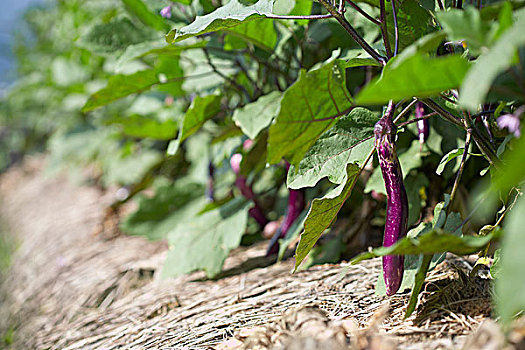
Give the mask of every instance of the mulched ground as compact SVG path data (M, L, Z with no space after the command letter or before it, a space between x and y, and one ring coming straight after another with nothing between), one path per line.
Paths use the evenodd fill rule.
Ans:
M379 297L374 294L374 286L381 265L378 259L349 267L345 264L316 266L292 275L293 259L276 264L264 257L265 244L238 248L227 260L222 278L208 281L203 273L197 272L174 279L160 280L157 273L162 267L167 247L163 242L149 242L139 237L100 234L111 195L102 193L94 187L73 185L66 177L46 177L43 172L44 160L36 158L4 174L0 180L0 216L19 243L10 272L2 285L0 296L0 335L14 328L13 349L299 349L429 349L480 348L479 341L487 349L503 348L503 336L494 322L489 319L491 312L489 280L480 277L468 278L472 266L467 260L450 257L428 277L416 314L407 320L402 320L409 295L397 295L391 298Z

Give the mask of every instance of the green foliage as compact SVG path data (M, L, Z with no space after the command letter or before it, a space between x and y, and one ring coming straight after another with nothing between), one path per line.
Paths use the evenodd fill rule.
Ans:
M361 104L382 104L386 103L390 100L398 101L405 98L418 97L427 97L434 96L443 91L459 87L469 68L468 62L462 57L458 55L452 55L444 57L435 57L431 58L417 54L398 62L395 60L390 61L383 71L382 76L369 84L356 98L356 103Z
M167 41L171 43L183 40L187 38L203 34L230 28L240 25L244 21L249 21L264 18L264 14L272 14L273 0L259 0L255 5L246 6L238 0L232 0L208 15L197 17L194 22L189 25L179 29L173 29L167 36Z
M184 220L182 224L178 225L168 233L168 239L170 246L165 264L162 272L163 276L175 276L197 270L205 270L208 277L215 277L221 272L223 264L230 250L238 246L245 231L249 206L245 200L239 199L229 202L220 208L205 213L200 216Z
M169 26L160 15L154 13L150 11L144 2L140 0L122 0L127 9L139 19L143 23L148 26L160 31L167 30Z
M165 183L158 184L153 197L140 196L138 199L138 209L123 220L120 227L126 234L144 236L151 240L157 240L165 238L169 232L186 219L195 216L204 204L199 198L204 190L203 186L187 180L183 179L173 184L164 182Z
M515 313L525 310L523 300L509 298L510 281L518 281L519 251L524 247L515 230L523 223L522 204L510 203L525 179L522 163L525 156L525 137L517 138L523 123L525 42L523 32L525 13L522 2L483 2L481 11L471 5L459 10L448 0L443 11L435 1L396 1L397 29L390 1L386 9L386 39L377 23L348 8L344 16L355 32L339 16L313 20L301 17L287 19L275 15L327 14L321 3L305 0L282 0L178 1L171 5L171 19L163 18L158 12L168 2L136 0L58 1L31 9L23 19L24 25L15 42L19 79L0 98L0 170L20 160L26 153L49 151L48 164L50 170L67 169L81 180L84 167L90 164L96 176L91 180L104 187L122 186L123 196L111 204L114 210L127 201L136 201L139 207L120 223L124 232L154 240L167 239L170 249L163 274L170 277L202 268L210 278L219 276L225 257L244 239L247 244L263 230L248 213L254 201L245 199L233 186L248 186L241 193L256 200L262 212L272 221L286 214L288 187L307 194L303 212L280 242L279 257L300 234L295 267L335 260L366 249L371 242L351 247L349 237L357 226L384 223L385 185L377 161L373 160L374 144L373 127L391 100L398 129L396 143L408 198L409 225L418 225L408 232L408 237L389 248L379 247L359 256L355 261L387 254L406 254L403 289L412 289L407 315L415 309L418 294L424 287L426 273L443 260L446 251L461 254L479 253L486 261L492 259L486 245L503 237L503 245L496 255L493 276L497 276L497 308L507 324ZM492 230L473 235L468 223L478 206L469 204L478 185L494 207L478 217ZM431 135L420 140L411 102L424 97ZM380 18L379 1L369 0L358 3L373 19ZM460 169L467 130L472 138L468 162ZM229 162L235 153L242 155L239 173L233 173ZM369 218L362 219L359 209L375 207ZM490 172L490 184L481 182L479 172ZM396 31L399 41L396 57L389 57L396 44ZM497 126L506 120L512 124L503 130ZM446 194L455 189L450 205Z
M521 195L516 204L514 209L511 213L505 226L505 234L502 241L501 261L496 284L496 303L497 311L504 325L508 326L514 317L523 310L525 309L525 299L522 293L515 293L525 287L525 280L522 268L525 262L525 258L522 250L524 242L523 231L523 214L525 211L525 196Z
M518 48L525 45L525 33L522 28L525 26L525 16L521 16L510 28L503 32L499 38L491 48L480 56L472 68L465 77L460 89L461 97L460 102L462 106L471 110L475 110L478 104L482 103L497 76L505 70L519 62L518 53ZM499 87L494 85L493 90ZM521 94L524 94L522 90L517 97ZM513 93L511 97L516 97ZM505 90L507 94L510 92Z
M498 240L501 235L501 231L496 231L486 236L465 236L459 237L439 229L435 229L427 233L421 235L417 238L406 238L402 239L392 246L375 248L369 252L360 255L352 260L353 265L363 260L388 255L404 255L427 254L433 254L446 252L450 252L459 255L466 255L476 253L485 247L490 243Z
M348 115L341 117L333 128L323 134L310 149L296 168L292 166L288 176L287 183L289 188L295 189L315 186L322 178L327 177L333 184L340 184L346 180L347 176L345 169L347 164L352 163L357 163L361 165L372 148L372 140L367 141L373 136L373 126L378 119L377 115L366 109L358 107L352 110Z
M273 164L278 163L284 157L294 165L298 164L308 150L320 135L334 125L338 119L349 112L352 101L351 97L345 86L345 75L344 62L339 60L333 60L316 69L309 72L301 71L299 78L284 94L281 100L281 107L278 115L270 129L268 144L268 163Z
M346 183L337 187L322 198L313 201L304 225L304 230L301 234L301 238L297 247L295 257L296 261L294 270L296 270L320 237L328 227L332 224L345 201L350 195L360 173L361 169L354 164L348 164L346 170Z
M277 115L280 103L281 93L275 91L267 95L260 97L258 100L236 110L233 115L233 119L237 126L239 126L245 135L254 140L261 131L270 125L270 124ZM254 116L258 116L255 119Z

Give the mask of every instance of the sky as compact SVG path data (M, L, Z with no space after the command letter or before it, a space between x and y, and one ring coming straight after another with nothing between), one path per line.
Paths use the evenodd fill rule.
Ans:
M43 2L40 0L0 0L0 88L13 80L15 78L12 72L14 65L10 47L12 39L12 34L13 30L16 26L17 22L23 11L28 5L40 2Z

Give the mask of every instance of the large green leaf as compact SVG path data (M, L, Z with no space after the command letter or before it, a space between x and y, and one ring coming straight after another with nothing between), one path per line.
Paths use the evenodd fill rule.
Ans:
M287 184L289 188L313 187L320 180L326 176L332 183L339 184L346 180L346 164L356 162L361 166L364 159L373 147L373 138L372 140L374 126L378 119L376 114L364 108L354 108L347 116L343 116L336 124L333 128L323 134L315 143L306 154L297 167L292 166L288 174Z
M508 325L517 314L525 310L525 293L521 292L525 289L525 275L523 272L523 266L525 266L525 255L522 248L525 247L525 235L523 235L523 228L525 224L525 196L522 194L518 201L506 220L505 225L505 234L502 242L501 253L501 259L495 289L496 309L504 325Z
M143 92L148 90L159 82L158 74L152 69L148 69L128 75L121 74L110 77L107 86L90 96L90 97L82 109L83 112L87 112L99 107L106 105L119 99L135 93Z
M274 28L273 21L252 21L244 22L237 26L229 28L227 32L233 35L243 39L256 45L266 50L271 52L274 48L277 42L277 34Z
M479 56L475 63L466 76L460 88L460 105L473 111L477 110L478 105L482 104L493 83L497 76L511 66L518 62L516 53L519 47L525 45L525 16L522 16L515 22L513 26L502 34L495 44L491 47L489 51Z
M234 27L240 24L244 21L247 21L264 18L267 14L272 14L273 0L259 0L255 5L246 6L237 0L231 0L225 5L217 9L212 13L202 16L197 16L193 23L179 29L172 29L166 38L168 42L177 42L193 36L209 33Z
M178 138L170 143L167 154L172 155L176 153L180 144L180 143L200 129L205 122L215 116L220 110L221 95L215 94L202 97L196 96L189 108L186 112L181 124Z
M420 53L415 55L402 61L401 63L397 64L395 59L391 60L385 67L381 76L365 87L356 98L356 104L384 104L391 100L398 101L402 99L414 97L427 97L436 95L444 91L460 86L466 74L469 67L468 61L464 58L458 55L451 55L443 57L426 57Z
M122 0L122 1L130 13L134 14L142 23L155 29L161 31L167 31L169 28L169 26L165 20L159 15L151 11L142 0Z
M137 27L128 17L117 17L108 22L92 24L86 31L76 42L77 45L99 55L110 56L122 51L130 45L136 44L153 39L156 35L155 31L147 27Z
M276 116L278 112L280 99L281 99L282 93L275 91L261 97L256 101L235 110L233 116L233 120L250 139L255 139L261 130L269 126L272 121Z
M158 184L155 189L155 194L153 197L141 196L138 199L138 209L125 218L120 225L120 229L127 234L144 236L150 240L157 240L166 238L167 233L173 229L187 218L196 215L205 203L204 196L204 186L184 179L173 184L167 183ZM203 198L198 199L199 195Z
M161 85L160 90L168 92L178 96L182 91L181 86L184 78L177 59L165 56L158 59L156 68L138 71L132 74L120 74L111 76L108 81L107 86L91 95L86 103L82 108L82 112L87 112L108 104L126 96L147 91L157 85Z
M125 157L121 157L112 153L105 155L109 159L103 165L103 182L106 184L132 185L140 181L149 170L151 168L157 165L162 159L162 155L157 151L149 149L145 149L143 150Z
M415 0L405 0L401 1L396 1L396 10L399 38L399 43L398 52L401 52L404 48L409 46L424 35L426 34L431 16L427 10L420 6L419 1ZM395 46L394 20L390 5L388 5L387 20L388 35L393 51Z
M513 148L503 152L503 163L504 161L503 169L495 174L493 183L493 187L501 191L508 192L513 186L519 186L521 182L525 180L525 167L522 165L525 158L525 137L522 135L519 139L515 139L511 144Z
M487 21L482 21L479 10L472 6L468 6L464 9L450 9L449 11L435 13L443 29L447 34L449 41L465 41L469 49L474 54L479 54L480 50L490 44L487 39L492 24Z
M247 201L240 199L235 199L220 208L205 213L199 216L187 219L183 225L176 226L174 230L168 233L169 251L162 272L163 277L176 276L196 270L205 270L207 277L214 277L221 272L223 264L231 249L238 247L247 224L249 206Z
M284 156L293 165L298 164L308 150L315 142L318 137L336 123L337 119L351 111L352 98L345 85L345 76L344 61L334 60L315 70L309 72L301 71L299 79L290 87L286 90L281 101L281 106L278 116L270 128L268 148L268 162L272 164L279 163Z
M348 164L346 169L347 173L347 180L344 186L340 185L322 198L314 199L304 224L304 230L301 234L301 237L295 255L296 261L294 271L298 268L325 230L333 223L336 218L337 214L346 200L350 195L352 190L361 171L359 167L354 164Z
M134 137L143 138L150 138L160 140L166 140L173 139L176 135L178 128L178 120L169 120L161 121L152 116L147 116L136 114L129 116L115 116L104 120L104 124L113 124L120 125L124 134Z
M162 55L178 57L181 51L192 49L202 48L206 46L206 41L202 40L194 43L190 43L186 45L166 44L165 39L156 39L158 40L147 41L128 46L122 55L118 59L116 65L117 70L129 61L151 55Z

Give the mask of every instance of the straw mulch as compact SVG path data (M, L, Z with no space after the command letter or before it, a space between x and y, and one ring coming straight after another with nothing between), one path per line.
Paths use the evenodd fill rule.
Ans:
M484 278L468 278L471 266L466 260L452 257L436 269L428 279L416 314L408 320L402 320L409 295L400 295L390 298L375 296L374 288L380 265L379 259L346 268L346 264L317 266L291 275L293 259L276 264L264 257L264 245L238 248L227 260L221 278L209 281L201 271L169 280L158 279L167 247L163 242L148 242L139 237L100 234L101 228L111 196L91 187L73 185L63 177L48 178L42 175L42 160L36 159L5 174L0 181L1 217L20 243L9 275L2 285L0 313L0 336L9 328L14 329L13 349L302 349L450 349L470 346L481 339L487 344L493 342L496 350L502 343L501 331L487 319L491 312L489 281Z

